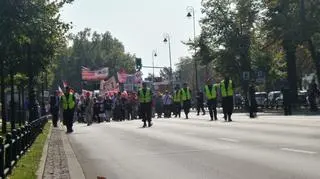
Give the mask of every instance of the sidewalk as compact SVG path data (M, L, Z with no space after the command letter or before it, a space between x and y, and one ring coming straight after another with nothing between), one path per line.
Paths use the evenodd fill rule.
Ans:
M68 137L62 127L57 128L52 128L51 134L48 138L47 144L44 149L43 156L43 160L40 165L38 179L72 179L74 178L79 179L83 179L85 178L81 167L70 145Z

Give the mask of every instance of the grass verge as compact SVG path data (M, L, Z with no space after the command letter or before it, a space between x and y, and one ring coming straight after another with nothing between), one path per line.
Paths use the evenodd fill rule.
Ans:
M13 170L11 176L8 178L13 179L35 179L37 178L36 173L38 169L39 165L42 155L44 146L48 136L51 124L51 122L48 122L45 126L43 132L37 138L34 143L29 150L18 162L16 166Z

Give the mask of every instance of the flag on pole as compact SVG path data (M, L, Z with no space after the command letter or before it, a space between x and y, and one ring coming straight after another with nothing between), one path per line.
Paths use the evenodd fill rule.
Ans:
M63 86L65 89L68 85L66 81L63 81Z
M63 91L60 86L58 86L59 96L62 96L64 94Z

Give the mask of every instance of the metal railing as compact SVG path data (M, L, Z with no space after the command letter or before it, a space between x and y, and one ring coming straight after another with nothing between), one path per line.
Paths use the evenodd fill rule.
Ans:
M13 168L17 163L17 162L26 152L33 143L37 137L42 131L43 130L45 125L48 121L49 116L44 116L24 126L17 129L13 129L11 133L7 133L4 137L0 137L0 178L4 178L9 175L11 174Z

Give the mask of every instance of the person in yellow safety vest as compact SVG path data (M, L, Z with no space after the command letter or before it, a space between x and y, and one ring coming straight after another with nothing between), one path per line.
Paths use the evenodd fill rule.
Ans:
M147 123L148 121L148 127L150 127L153 125L152 122L152 92L150 88L147 88L147 84L145 83L143 83L143 87L139 90L138 95L139 100L140 104L140 108L142 117L143 124L143 128L147 127L146 121Z
M72 133L73 131L72 126L73 128L73 118L76 104L76 100L75 96L71 92L69 87L66 87L66 92L61 98L62 105L63 109L63 116L64 124L66 125L67 129L67 133Z
M211 117L211 121L216 120L217 120L217 112L216 108L217 106L217 101L218 85L214 84L213 84L211 79L208 79L204 89L207 100L207 103L209 111L210 117Z
M234 86L233 82L228 78L230 77L225 77L225 80L221 81L220 86L221 93L222 99L222 104L224 116L225 121L231 122L232 121L231 116L233 112L233 104Z
M185 83L184 82L183 87L181 90L181 97L183 105L184 113L185 113L186 119L188 119L188 115L190 111L191 103L192 96L191 93L192 95L190 88L189 88L187 83Z
M181 95L181 90L179 85L176 85L174 94L173 99L174 97L174 113L175 117L179 117L180 119L181 115L181 104L182 100Z

